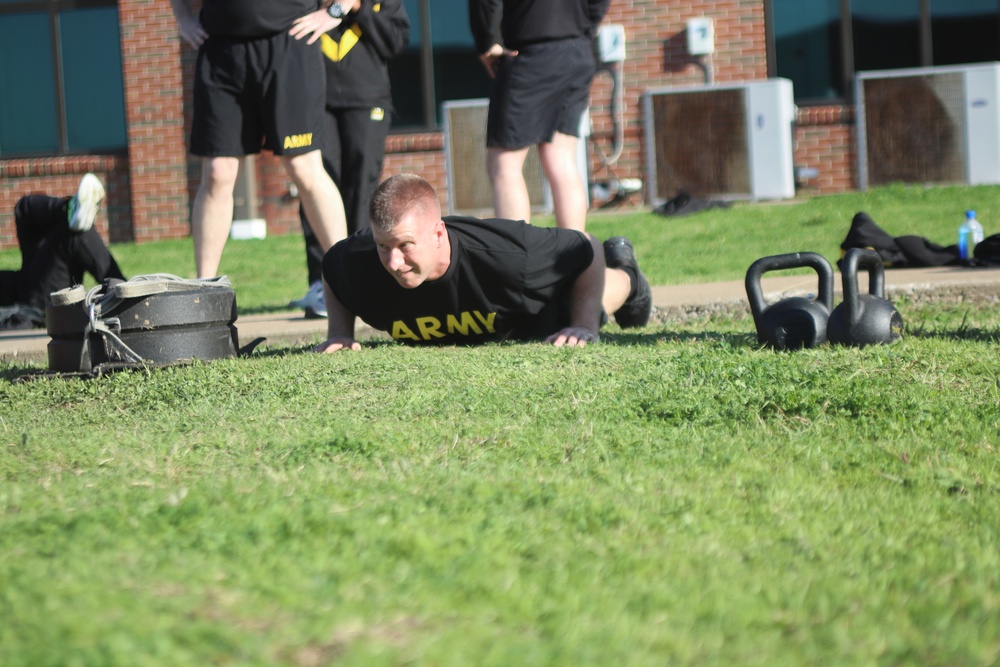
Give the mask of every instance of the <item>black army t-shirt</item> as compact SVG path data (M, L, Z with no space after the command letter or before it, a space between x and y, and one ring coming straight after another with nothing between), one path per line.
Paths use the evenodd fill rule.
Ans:
M444 276L411 289L402 288L381 264L370 229L363 230L336 244L324 259L324 276L343 305L370 326L389 333L396 340L412 344L473 344L511 339L541 339L569 325L571 290L576 278L593 262L593 249L587 236L579 232L554 228L543 228L509 220L445 217L451 245L451 265Z
M203 27L210 36L241 38L257 38L270 36L290 29L294 20L317 10L320 6L319 0L204 0L200 15L200 21Z

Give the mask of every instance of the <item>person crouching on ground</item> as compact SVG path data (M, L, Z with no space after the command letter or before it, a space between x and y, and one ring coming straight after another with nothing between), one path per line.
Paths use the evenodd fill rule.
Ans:
M602 245L592 236L575 230L536 227L516 220L443 217L435 189L421 177L405 174L390 177L377 188L370 203L371 228L337 243L324 257L323 270L328 317L328 338L315 349L320 352L361 349L355 338L355 317L405 344L474 344L510 340L544 340L557 346L581 347L598 340L605 313L612 313L621 327L644 327L651 314L651 289L638 267L632 244L622 236L609 239Z
M55 197L44 194L25 195L14 206L15 225L22 262L20 270L0 271L0 329L40 328L45 326L44 312L51 293L82 283L84 274L88 273L99 283L109 279L124 279L121 269L93 225L105 193L104 187L96 176L88 173L80 181L77 193L72 196Z

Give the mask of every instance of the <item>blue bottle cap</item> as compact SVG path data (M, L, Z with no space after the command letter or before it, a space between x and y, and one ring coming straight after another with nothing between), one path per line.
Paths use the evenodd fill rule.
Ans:
M966 218L969 219L974 219L976 216L976 212L973 210L970 210L966 211Z

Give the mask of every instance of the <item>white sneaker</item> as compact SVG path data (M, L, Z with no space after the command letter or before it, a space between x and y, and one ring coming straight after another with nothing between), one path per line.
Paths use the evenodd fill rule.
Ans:
M289 302L290 307L300 308L305 311L306 318L327 318L327 313L322 282L318 281L312 284L304 297Z
M93 173L86 173L80 182L77 194L70 199L68 207L68 225L71 230L77 232L83 232L92 228L100 203L105 198L105 190L99 179Z

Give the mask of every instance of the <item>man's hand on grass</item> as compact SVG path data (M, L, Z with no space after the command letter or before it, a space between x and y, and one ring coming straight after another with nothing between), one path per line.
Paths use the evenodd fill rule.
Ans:
M343 350L352 350L357 351L361 350L361 346L359 342L348 336L340 336L331 338L316 346L314 350L320 353L330 353Z
M546 341L557 347L584 347L591 342L597 342L599 339L599 334L593 330L583 327L568 327L548 337Z

